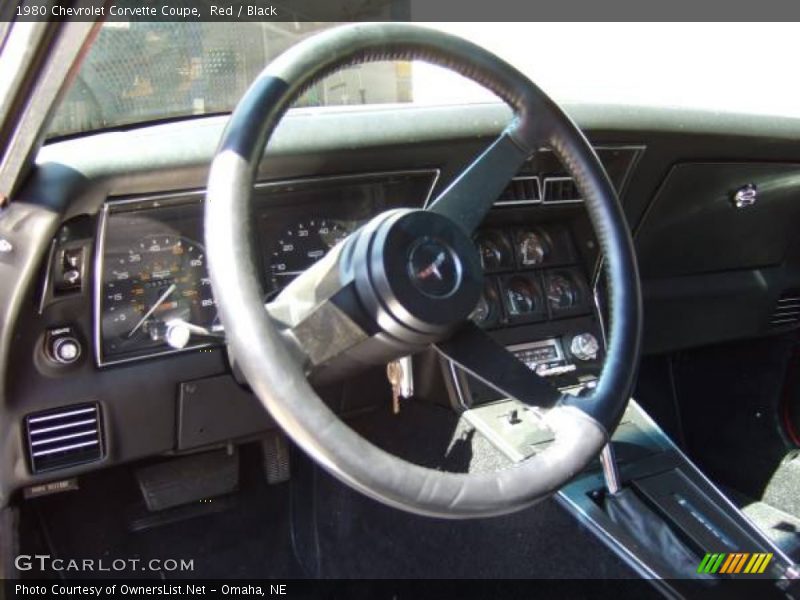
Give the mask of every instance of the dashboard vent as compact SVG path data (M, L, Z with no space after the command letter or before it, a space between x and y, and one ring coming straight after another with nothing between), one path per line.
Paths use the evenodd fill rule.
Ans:
M774 327L785 327L800 323L800 290L791 290L789 291L784 291L778 299L770 320L770 325Z
M580 194L574 181L571 177L549 177L544 179L544 189L543 194L545 203L559 203L578 202L582 201Z
M539 176L521 176L513 178L501 194L499 198L495 203L496 206L505 206L523 204L528 204L541 202L541 190Z
M99 460L103 454L99 406L95 403L87 403L28 415L25 419L25 425L29 456L32 470L36 473L62 468Z

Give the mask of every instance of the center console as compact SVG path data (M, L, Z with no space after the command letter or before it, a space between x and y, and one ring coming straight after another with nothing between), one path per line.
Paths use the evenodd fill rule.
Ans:
M558 501L604 541L610 548L670 597L690 597L728 589L728 584L746 579L763 579L765 597L800 597L796 589L799 570L681 451L633 399L611 441L602 455L559 492ZM516 178L475 237L486 276L484 295L472 319L532 369L566 393L584 394L594 386L604 361L605 334L599 298L603 298L596 241L573 184L564 177L531 174ZM553 439L537 408L507 397L442 358L449 399L464 419L511 462L519 462L543 450ZM625 178L614 181L620 191ZM523 196L536 201L521 202Z

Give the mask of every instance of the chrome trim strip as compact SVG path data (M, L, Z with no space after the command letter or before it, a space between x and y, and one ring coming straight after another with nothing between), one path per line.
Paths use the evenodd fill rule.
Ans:
M458 403L464 411L469 410L470 406L465 402L465 396L463 391L459 374L459 369L453 361L448 359L447 360L454 388L457 397Z
M54 414L36 417L28 417L28 424L38 423L55 419L60 419L82 414L93 413L97 411L97 407L92 407L88 408L78 409L60 413L56 413Z
M93 263L94 273L93 281L94 289L94 303L93 334L95 359L98 366L103 366L101 343L101 331L100 327L101 319L102 278L103 268L103 253L105 246L106 222L109 210L109 204L105 203L99 216L98 229L95 245L95 255Z
M608 492L614 496L622 489L619 472L611 442L609 441L604 447L600 455L600 460L604 478Z
M97 425L97 417L91 419L67 423L65 424L52 426L39 429L29 429L29 433L31 438L35 435L57 431L88 425Z
M65 446L39 451L32 454L33 458L50 455L55 453L87 447L100 445L98 440L93 440L91 441L78 443Z
M33 441L31 441L31 447L38 446L45 444L50 444L66 440L84 437L91 435L98 435L98 428L93 429L71 434L65 435Z
M45 275L42 287L38 310L38 314L42 315L44 310L48 291L50 286L51 272L58 238L54 237L51 242L50 248L48 254L45 270Z
M206 192L204 188L184 191L178 191L116 199L107 199L100 212L93 264L94 272L93 282L94 288L93 333L95 361L98 367L123 364L186 352L200 350L219 346L219 344L204 342L197 344L191 344L179 349L167 349L138 356L107 360L102 359L101 315L103 254L105 246L106 224L109 214L137 204L153 203L141 210L161 207L163 202L169 205L182 202L192 203L201 201ZM382 171L341 175L321 176L254 183L254 188L258 190L284 186L378 179L396 176L428 175L432 177L430 186L421 206L426 207L429 203L440 177L441 171L437 168L430 169L416 169L393 171Z

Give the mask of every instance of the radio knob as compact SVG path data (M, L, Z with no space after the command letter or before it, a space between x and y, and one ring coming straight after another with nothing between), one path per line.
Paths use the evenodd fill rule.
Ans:
M594 360L597 356L600 348L598 341L595 336L590 333L583 333L573 337L570 346L570 353L576 358L582 361Z

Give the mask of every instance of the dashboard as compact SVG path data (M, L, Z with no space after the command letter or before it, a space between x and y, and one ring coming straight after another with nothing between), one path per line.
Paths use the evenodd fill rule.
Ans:
M97 366L102 367L207 348L224 342L224 328L218 318L203 247L203 191L180 194L121 199L105 203L99 217L95 248L94 319L92 335ZM574 242L570 218L583 212L576 188L568 177L523 174L513 180L498 199L493 215L474 237L485 274L484 291L471 319L487 330L550 322L593 314L594 304L589 278L592 265L581 259ZM265 304L270 301L292 280L373 216L396 207L423 208L430 200L440 172L436 170L418 170L263 183L254 187L252 232L260 240L258 261ZM618 177L623 179L637 153L636 149L601 149L602 154L628 159ZM56 348L50 353L62 364L69 364L69 357L59 357ZM553 221L541 222L555 208L561 211ZM542 170L539 163L528 165L528 171ZM530 326L526 334L539 341ZM559 349L552 358L566 355ZM64 273L53 279L64 282Z
M82 473L98 467L257 437L275 425L255 397L235 381L208 280L203 243L203 187L224 119L215 117L59 142L45 147L17 205L30 211L1 234L20 246L19 239L37 240L41 249L26 262L25 300L4 305L1 310L17 309L9 347L0 432L13 458L0 478L5 490ZM794 232L799 215L800 124L682 112L674 114L580 106L570 108L593 143L622 200L639 255L645 304L645 352L665 352L724 340L784 332L800 324L784 314L800 284L800 245ZM257 178L249 233L260 240L258 261L265 302L371 216L393 207L424 207L478 154L509 116L502 106L436 107L290 114L277 134ZM552 154L541 150L524 166L502 194L474 238L484 268L486 288L471 318L529 365L564 390L591 384L603 363L603 272L597 242L581 198ZM467 406L491 400L493 392L451 366L421 359L414 367L418 394L442 394L427 382L445 374L448 402ZM325 400L344 416L368 409L368 389L390 396L384 372L377 372L327 389ZM75 453L37 438L37 423L81 418L88 444ZM740 210L731 202L737 190L752 182L759 191L756 205ZM11 267L7 257L0 256L0 271Z

